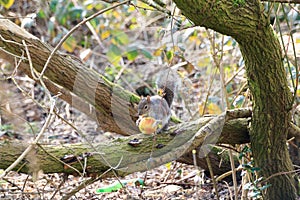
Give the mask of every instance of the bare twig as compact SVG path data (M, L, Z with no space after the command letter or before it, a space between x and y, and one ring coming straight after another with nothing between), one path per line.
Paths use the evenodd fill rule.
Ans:
M218 200L220 199L219 196L217 188L217 183L215 178L214 175L210 160L208 156L205 157L207 164L207 165L209 169L210 175L213 182L213 186L215 190L216 195L216 199Z
M50 200L54 199L55 195L57 194L59 190L63 185L67 179L68 175L66 174L64 174L62 178L63 179L59 185L56 190L55 190L50 198Z
M294 170L285 172L280 172L273 174L265 179L266 180L264 180L260 183L265 183L266 182L272 178L274 178L274 177L283 175L292 174L299 172L300 172L300 169L296 169L298 170Z
M160 11L169 15L171 15L171 12L165 8L161 6L163 4L156 4L158 3L156 0L156 3L151 2L153 1L147 0L139 0L150 6L154 8L159 11Z
M28 59L31 72L32 77L34 80L38 80L38 76L36 75L36 71L35 71L32 63L30 54L26 43L25 40L22 40L23 46L25 47L25 51L27 55L27 59Z

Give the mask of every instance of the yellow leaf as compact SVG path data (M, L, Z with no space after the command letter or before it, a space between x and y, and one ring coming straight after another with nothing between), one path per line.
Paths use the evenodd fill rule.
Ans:
M180 78L184 78L187 74L187 72L183 70L180 70L180 68L177 72Z
M116 18L120 18L121 16L119 12L117 11L113 11L113 16Z
M0 5L4 6L7 10L8 9L13 5L14 1L15 0L0 0Z
M130 30L134 30L141 27L140 26L139 24L131 24L129 27Z
M105 29L105 25L104 24L100 24L99 28L101 29Z
M129 13L135 11L137 9L133 6L131 4L128 8L128 11Z
M165 164L165 165L168 170L172 169L171 168L172 163L170 162L168 163Z
M203 113L204 107L204 103L200 103L198 106L199 114L202 115L206 113L204 111Z
M222 112L222 111L218 105L214 103L209 103L208 106L208 110L209 114L221 114Z
M192 63L188 62L187 64L182 67L189 73L189 74L193 72L195 68L195 67Z
M204 103L200 103L199 106L198 105L200 115L205 114L221 114L222 112L222 111L219 107L219 106L214 103L208 103L205 108L205 112L203 112L204 107Z
M199 68L206 67L210 65L211 64L211 60L209 56L205 56L207 57L202 57L197 64L198 64Z
M87 10L91 10L95 7L91 4L90 4L86 6L86 7Z
M160 56L165 48L166 48L166 45L164 45L160 47L152 54L155 56Z
M297 97L300 97L300 90L298 89L296 93Z
M72 36L68 38L62 45L62 46L65 50L69 52L73 52L75 50L77 43L77 42L74 37L73 38Z
M196 35L197 36L192 35L194 36L190 36L189 39L190 41L195 42L198 47L201 43L200 37Z
M153 9L152 7L147 4L140 1L138 1L137 4L137 6L144 8L145 10L148 9L150 10Z
M102 32L101 35L101 39L104 40L110 36L110 31L107 30L107 31Z

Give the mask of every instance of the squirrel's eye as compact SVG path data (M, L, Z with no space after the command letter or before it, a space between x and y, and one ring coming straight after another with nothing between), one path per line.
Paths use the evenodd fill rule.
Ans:
M145 105L144 108L145 110L148 109L148 105Z

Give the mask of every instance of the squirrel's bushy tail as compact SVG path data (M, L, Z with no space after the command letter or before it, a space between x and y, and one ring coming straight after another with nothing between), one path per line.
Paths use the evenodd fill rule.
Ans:
M156 81L157 91L158 89L157 93L165 99L170 107L174 99L174 95L176 92L176 91L180 84L181 79L178 74L177 71L169 67L170 68L166 68L160 71L157 77Z

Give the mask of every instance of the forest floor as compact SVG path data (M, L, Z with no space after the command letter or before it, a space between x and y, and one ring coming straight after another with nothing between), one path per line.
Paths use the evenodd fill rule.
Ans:
M216 198L211 181L207 178L204 179L205 183L202 185L195 185L195 175L193 167L174 162L171 167L173 169L169 169L165 166L162 166L144 173L137 172L125 177L119 177L119 180L129 180L138 178L143 179L146 177L145 181L145 185L141 186L133 184L128 184L123 188L116 191L103 193L98 193L96 189L106 188L110 185L116 183L118 180L117 178L104 179L87 186L82 189L74 195L69 198L72 199L205 199L216 199ZM24 174L20 174L12 171L0 184L0 200L9 199L60 199L68 193L78 187L86 178L69 175L64 181L63 174L45 174L40 176L38 180L34 181L32 180L32 176ZM228 186L225 184L219 184L218 187L220 199L231 199L229 189L232 191L232 187Z

